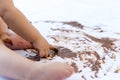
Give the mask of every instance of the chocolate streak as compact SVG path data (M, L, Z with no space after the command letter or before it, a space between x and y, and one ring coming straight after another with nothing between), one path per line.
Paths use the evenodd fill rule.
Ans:
M102 44L102 47L104 47L111 50L115 50L113 49L114 41L116 41L116 39L113 39L113 40L109 38L102 38L100 39L92 36L85 33L84 35L92 40L96 42L98 42Z

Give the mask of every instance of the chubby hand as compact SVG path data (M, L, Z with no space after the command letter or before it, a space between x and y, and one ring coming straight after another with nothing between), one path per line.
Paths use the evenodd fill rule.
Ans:
M46 57L50 56L50 49L54 49L55 47L51 45L43 38L42 38L40 39L39 39L35 41L32 43L33 47L39 51L39 56L42 57Z

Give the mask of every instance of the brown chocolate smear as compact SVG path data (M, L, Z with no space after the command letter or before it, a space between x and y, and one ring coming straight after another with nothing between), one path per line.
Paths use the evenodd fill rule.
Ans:
M84 79L82 80L87 80L87 79L84 75L80 76Z
M72 62L71 66L73 67L75 72L78 72L78 68L76 64L77 63Z
M99 60L95 60L97 61L91 66L91 70L94 71L95 71L95 75L93 75L97 78L98 77L98 73L101 67L101 64Z
M116 67L118 68L113 72L116 73L120 73L120 67Z
M71 51L70 49L63 47L58 46L57 48L58 50L58 56L62 57L63 58L76 58L77 56L77 54L76 53Z
M77 56L77 54L73 52L69 49L64 47L58 46L57 47L52 49L51 52L50 57L52 58L56 55L60 56L62 58L76 58ZM39 61L40 59L39 55L38 54L34 56L30 56L26 58L36 61ZM34 50L33 49L33 51L34 51Z
M101 38L101 39L95 37L87 34L85 34L87 33L83 34L92 40L96 42L98 42L102 44L102 47L104 47L108 49L113 50L113 46L114 44L115 46L114 41L116 41L116 39L105 38Z
M92 30L97 30L99 32L104 32L99 26L95 26L97 27Z
M40 61L40 56L37 54L36 56L32 56L26 57L29 59L35 61Z
M61 23L65 24L75 27L82 29L83 29L84 26L78 22L74 21L69 21L71 22L63 22Z
M3 42L5 44L9 45L13 45L12 41L9 37L8 34L0 34L0 38Z
M28 52L29 53L30 53L28 57L27 58L34 61L40 61L40 57L38 53L38 50L34 49L28 49L24 50ZM34 54L36 55L31 55Z
M115 70L114 73L119 73L120 71L120 70Z
M54 41L59 42L59 39L57 37L51 36L51 37Z
M45 21L43 22L50 23L61 23L69 25L75 27L82 29L84 28L84 26L78 22L76 21L67 21L69 22L65 21Z
M60 23L57 21L46 20L46 21L43 22L50 23Z
M5 42L3 43L7 45L8 44L9 45L13 45L12 41L8 38L6 38L1 41Z
M81 61L82 59L81 55L87 54L88 55L94 54L93 55L98 59L96 60L100 59L100 58L99 54L95 51L85 51L81 52L77 52L79 53L79 57Z
M40 61L40 57L37 50L33 49L29 49L30 51L31 52L37 54L33 56L31 55L28 57L27 58L32 60L35 61ZM50 51L50 56L48 57L53 58L56 54L57 56L58 52L57 48L52 48ZM45 58L44 56L43 58ZM29 52L29 51L28 50L28 52Z
M52 58L56 55L58 55L58 49L56 48L52 48L50 51L50 56L48 56Z
M54 29L55 28L49 28L53 31L57 31L66 32L70 33L68 32L73 32L73 30L67 29L62 29L58 28Z

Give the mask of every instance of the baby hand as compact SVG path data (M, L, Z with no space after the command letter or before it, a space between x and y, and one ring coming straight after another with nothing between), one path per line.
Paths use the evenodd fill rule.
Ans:
M50 56L50 49L55 48L47 42L44 38L40 38L42 39L39 39L34 42L33 43L33 47L38 50L40 58L41 57L46 57Z

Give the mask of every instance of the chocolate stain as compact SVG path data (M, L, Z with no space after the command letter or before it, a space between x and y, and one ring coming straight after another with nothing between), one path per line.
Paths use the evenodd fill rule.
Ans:
M98 59L97 61L96 59L96 61L91 68L93 72L94 71L98 72L101 67L100 63L101 64Z
M90 69L95 72L95 77L97 77L98 72L101 67L101 61L100 57L96 51L91 51L93 52L89 51L82 51L84 52L79 52L79 56L80 60L85 61L84 66L84 68L88 67L92 68ZM86 55L86 54L90 56L91 56L92 53L97 59L96 60L92 58L88 58L84 56L84 57L81 55Z
M65 24L75 27L82 29L84 28L84 26L78 22L76 21L74 21L66 22L65 21L61 23Z
M57 31L66 32L70 33L68 32L73 32L73 30L67 29L62 29L58 28L54 29L55 28L49 28L53 31Z
M87 79L84 75L80 76L85 80L87 80Z
M13 45L12 41L8 36L8 34L0 34L0 39L2 40L5 45L11 45L12 46Z
M114 50L113 45L116 45L113 43L117 40L116 39L104 38L99 39L99 38L94 37L85 33L83 34L92 40L96 42L98 42L102 44L102 47L104 47L111 50Z
M82 55L86 54L89 55L93 54L97 59L98 61L100 58L99 54L95 51L90 52L92 51L82 51L84 52L79 52L78 51L80 60L83 60L81 56Z
M59 46L57 47L58 51L58 56L60 56L62 58L76 58L77 56L77 54L73 52L69 49L64 47Z
M6 38L2 40L4 44L9 45L13 46L11 45L13 45L12 41L8 38Z
M115 71L113 72L116 73L120 73L120 67L117 67Z
M29 49L30 51L30 53L35 53L37 55L29 55L27 58L34 61L40 61L40 58L42 57L40 57L38 53L39 53L38 50L33 49ZM50 57L49 55L50 59L54 57L54 56L58 54L58 52L57 48L52 48L50 51ZM41 58L46 58L47 57L43 57ZM26 51L27 51L27 50L26 49ZM28 50L28 52L29 52L29 51Z
M84 25L83 25L76 21L52 21L48 20L50 21L45 21L43 22L50 23L61 23L75 27L82 29L84 28Z
M72 62L71 66L74 68L74 72L78 72L78 68L76 64L77 63Z
M104 32L99 26L95 26L97 27L92 30L97 30L99 32Z
M28 49L24 50L28 52L29 53L30 53L27 58L34 61L40 61L40 57L37 50L35 49ZM34 55L29 55L31 54L36 54Z
M58 46L55 48L51 49L50 57L52 58L56 55L60 56L62 58L76 58L77 56L78 55L70 50L70 49L59 46ZM40 59L40 58L37 52L32 52L37 54L38 55L32 56L27 57L27 58L35 61L39 61Z
M26 57L29 59L35 61L40 61L40 57L38 53L36 56L32 56Z

